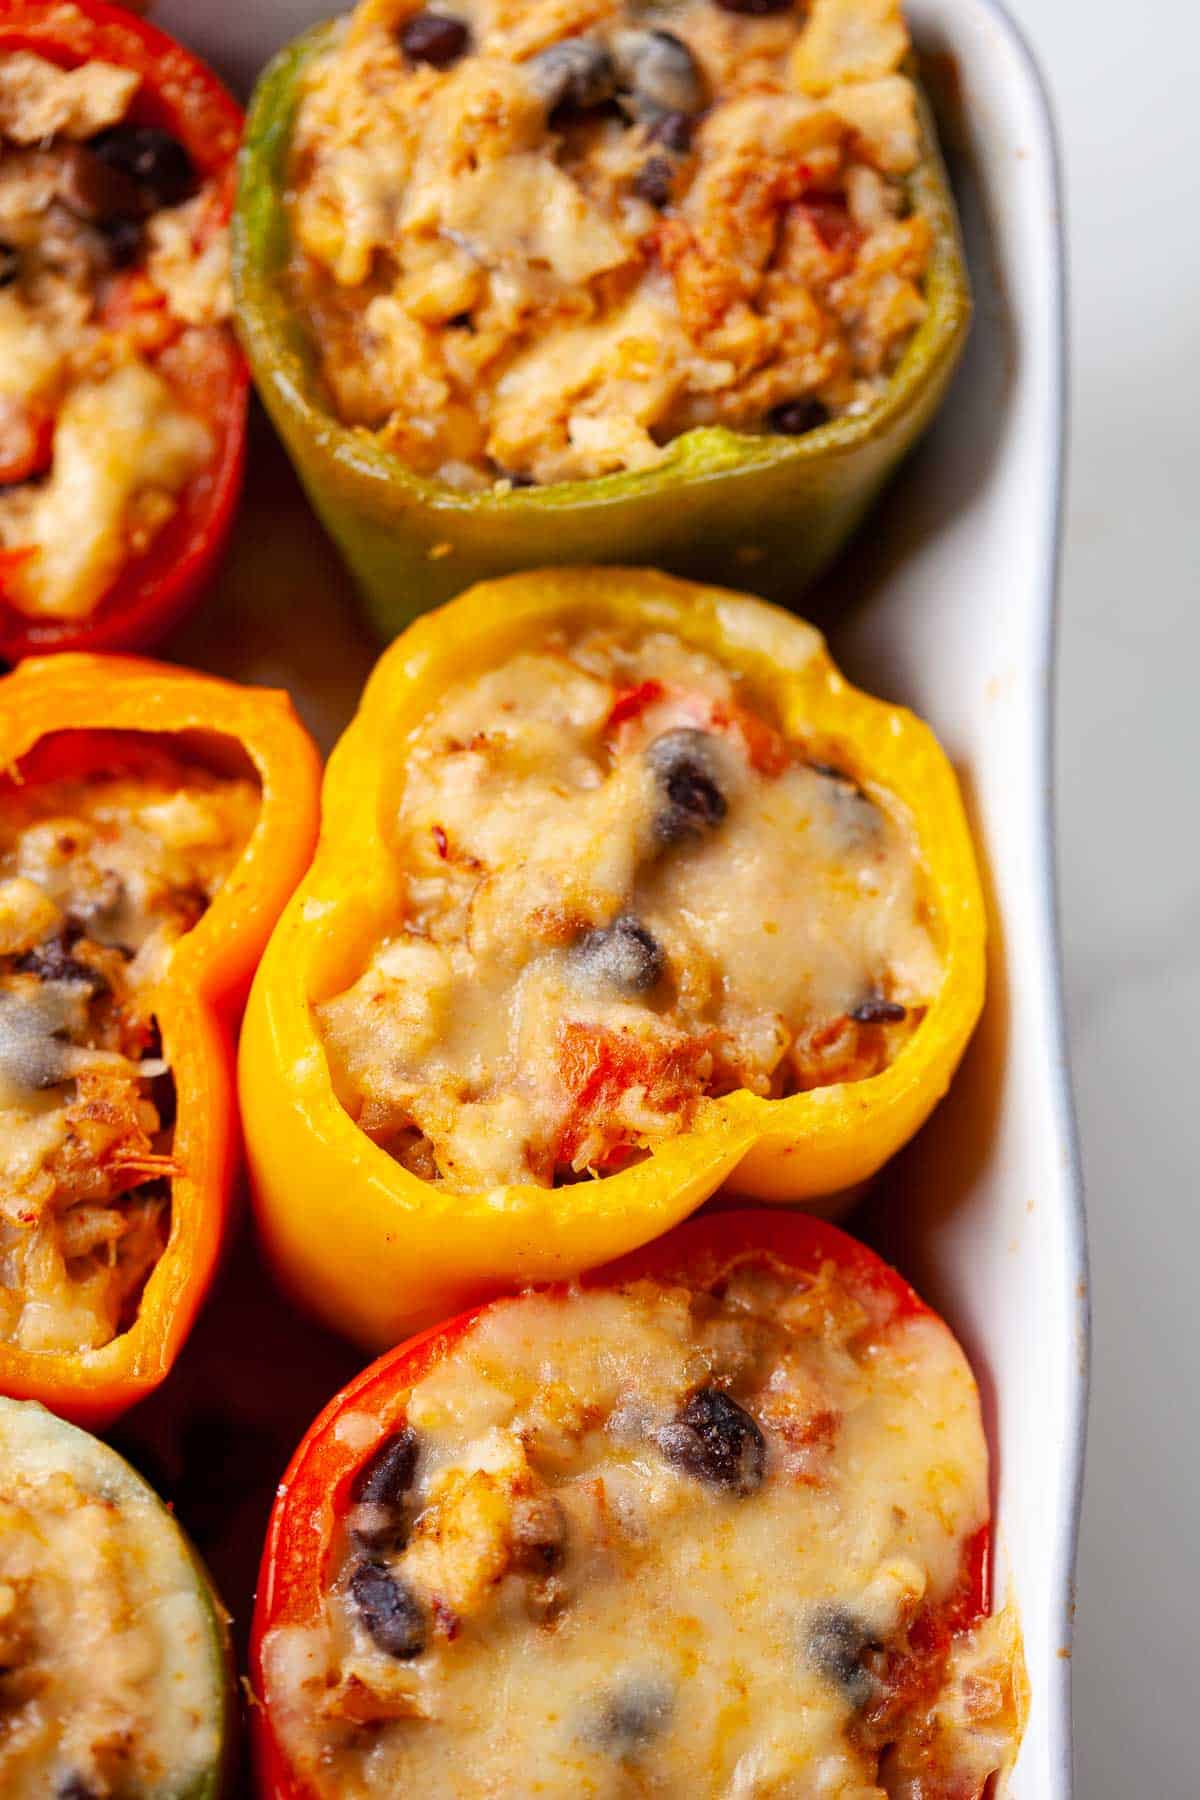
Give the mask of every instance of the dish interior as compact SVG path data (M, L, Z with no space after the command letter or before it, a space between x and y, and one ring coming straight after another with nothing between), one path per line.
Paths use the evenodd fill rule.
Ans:
M961 206L977 309L966 357L936 428L890 490L856 545L805 604L850 679L927 717L958 768L980 846L993 928L985 1017L950 1096L909 1151L890 1167L849 1225L891 1257L962 1338L981 1382L993 1452L997 1600L1015 1596L1024 1629L1033 1706L1011 1789L1025 1800L1068 1800L1071 1791L1069 1699L1071 1593L1086 1378L1086 1261L1058 987L1049 791L1054 598L1062 444L1062 268L1053 137L1036 71L1006 17L987 0L913 0L909 12ZM353 1353L297 1323L278 1301L265 1305L249 1251L239 1257L176 1375L125 1431L135 1455L164 1480L244 1624L262 1526L283 1462L318 1408L356 1365ZM259 420L246 512L213 602L169 644L169 653L226 675L287 685L325 746L341 731L376 651L352 613L349 584L305 507L279 452ZM155 16L244 86L267 54L327 10L311 0L273 0L233 13L218 0L168 0ZM267 1358L287 1365L247 1395L234 1373L239 1313ZM223 1511L205 1496L214 1439L241 1491ZM216 1408L213 1392L238 1395Z

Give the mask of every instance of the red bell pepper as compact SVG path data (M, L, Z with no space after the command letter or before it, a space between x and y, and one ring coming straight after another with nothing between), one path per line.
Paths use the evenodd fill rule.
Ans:
M4 563L0 559L0 660L12 662L30 654L62 650L140 649L160 639L198 597L227 539L240 490L245 456L249 374L231 328L223 326L196 384L205 414L218 440L213 461L182 491L176 511L141 554L129 560L94 612L81 620L33 619L4 603ZM0 8L0 55L26 50L68 69L98 59L135 71L142 79L128 116L133 122L166 129L184 145L200 177L213 183L215 198L209 223L212 230L225 230L230 215L243 119L236 102L206 65L151 24L104 0L4 0ZM134 274L115 284L114 292L127 307L135 297L129 284L145 280Z
M265 1634L280 1626L310 1626L319 1618L338 1525L352 1505L352 1484L368 1453L360 1423L365 1416L378 1422L380 1441L404 1423L404 1396L455 1344L494 1300L416 1335L369 1366L330 1402L304 1437L282 1480L270 1521L259 1578L250 1645L251 1675L256 1701L251 1711L255 1753L262 1800L317 1800L309 1784L294 1772L272 1724L262 1656ZM583 1287L611 1285L645 1278L710 1282L748 1252L760 1252L792 1272L815 1275L828 1262L876 1322L892 1324L915 1315L935 1317L901 1276L864 1245L812 1215L738 1208L693 1219L648 1245L580 1279ZM926 1649L944 1649L953 1635L968 1629L988 1613L990 1527L986 1524L965 1544L960 1581L948 1601L924 1615L920 1627ZM342 1421L352 1414L356 1429L342 1429Z

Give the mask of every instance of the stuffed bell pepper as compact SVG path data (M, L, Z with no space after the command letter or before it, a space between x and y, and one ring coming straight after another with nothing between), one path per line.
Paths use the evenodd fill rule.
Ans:
M965 335L970 304L952 200L911 61L899 0L693 0L651 9L627 0L453 0L426 10L408 0L362 0L349 19L311 34L283 53L264 75L248 122L233 235L239 322L258 386L318 510L349 562L380 630L391 636L419 610L488 575L555 562L645 562L792 597L838 548L939 402Z
M736 1795L978 1796L1017 1749L1025 1689L1019 1634L1011 1611L988 1617L988 1459L974 1378L950 1331L885 1263L832 1227L802 1216L735 1211L695 1222L581 1285L507 1297L391 1351L332 1401L303 1442L279 1490L260 1579L252 1651L263 1800L364 1800L392 1794L476 1796L652 1794L694 1800Z
M235 1732L226 1614L190 1544L164 1504L116 1451L30 1402L0 1399L0 1789L8 1800L219 1800Z
M383 656L327 771L319 853L270 942L251 995L240 1060L243 1116L262 1229L287 1283L335 1325L376 1347L501 1285L570 1276L648 1240L696 1208L735 1172L741 1190L777 1201L828 1197L870 1176L914 1132L946 1089L982 1004L984 918L973 852L954 775L930 731L908 713L855 691L834 668L815 629L758 600L644 571L552 571L485 584L417 623Z
M244 451L247 374L231 328L228 232L241 113L210 71L158 30L103 0L9 0L0 10L0 658L11 661L38 650L135 648L159 637L197 594L223 542L237 497Z
M262 945L310 853L316 830L317 756L285 697L138 660L65 655L25 661L0 687L0 1394L34 1398L78 1421L102 1425L161 1381L181 1346L213 1273L229 1201L237 1141L231 1034Z

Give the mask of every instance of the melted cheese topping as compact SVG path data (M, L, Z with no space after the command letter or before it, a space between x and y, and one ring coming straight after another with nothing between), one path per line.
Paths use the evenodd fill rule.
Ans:
M459 0L425 14L407 0L362 0L347 30L310 71L294 134L294 297L308 315L332 402L344 422L369 428L416 469L464 489L517 478L548 483L652 466L676 435L704 424L795 432L874 403L924 313L923 282L932 244L928 219L909 209L906 181L921 155L915 89L900 69L909 47L898 0L824 0L764 17L740 16L706 0L651 7L617 0ZM457 53L426 58L420 37L435 14L463 34Z
M154 987L166 974L175 944L196 923L244 847L257 818L258 790L249 780L219 778L143 744L139 773L11 786L0 792L0 1338L34 1351L98 1349L127 1327L170 1229L171 1119L161 1111L173 1098L151 1008Z
M49 1422L39 1409L0 1401L0 1789L8 1800L118 1796L141 1800L173 1800L220 1758L221 1673L215 1657L212 1619L176 1529L154 1497L101 1444Z
M136 74L96 61L67 72L27 51L0 55L0 601L31 618L82 619L94 612L131 558L142 555L176 511L184 491L212 461L217 447L206 391L231 354L227 237L212 183L177 204L160 204L113 162L100 133L133 129L126 119L139 87Z
M483 1795L804 1797L975 1796L1015 1746L1020 1650L993 1624L967 1632L969 1544L987 1520L987 1458L974 1382L960 1350L940 1321L848 1292L831 1264L810 1281L746 1258L709 1290L655 1285L523 1298L492 1307L397 1405L385 1439L364 1437L361 1471L331 1558L322 1614L311 1626L276 1626L262 1646L267 1704L289 1758L318 1795L453 1794L460 1800Z
M410 739L391 840L406 877L403 915L351 987L315 1009L337 1090L357 1123L417 1173L463 1190L510 1181L551 1182L616 1167L689 1125L705 1098L742 1088L770 1097L872 1075L887 1066L921 1019L941 979L936 926L909 828L888 811L888 800L825 762L821 745L789 744L726 668L664 632L625 638L597 631L523 655L448 692Z

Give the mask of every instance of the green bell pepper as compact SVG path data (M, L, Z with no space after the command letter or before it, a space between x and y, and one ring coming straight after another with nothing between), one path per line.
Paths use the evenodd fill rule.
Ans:
M40 1722L35 1734L23 1736L15 1723L10 1742L0 1733L0 1787L4 1792L91 1793L88 1769L72 1766L87 1735L81 1708L104 1682L105 1642L113 1634L113 1682L118 1688L130 1681L130 1649L121 1636L130 1615L144 1626L157 1658L152 1667L137 1666L136 1678L145 1680L157 1735L146 1778L163 1800L217 1800L229 1790L236 1758L237 1728L228 1617L197 1554L171 1513L142 1477L113 1448L33 1402L0 1398L0 1508L5 1508L4 1541L14 1547L20 1571L18 1590L31 1584L21 1545L20 1509L38 1506L35 1530L47 1563L59 1542L70 1564L61 1571L78 1622L74 1648L87 1665L76 1672L66 1649L49 1684L34 1690ZM116 1571L132 1591L119 1617L92 1619L88 1605L93 1577ZM60 1490L41 1485L66 1475L86 1501L101 1501L95 1538L85 1513L68 1513ZM126 1747L131 1774L137 1772L139 1746L136 1739ZM40 1654L37 1633L31 1632L32 1654ZM77 1677L82 1691L72 1696L69 1683ZM105 1588L110 1608L115 1595Z
M257 387L321 520L345 556L378 631L391 638L420 612L486 577L558 563L652 564L713 583L728 582L790 602L820 572L852 533L890 473L929 422L943 396L968 330L970 294L953 200L927 108L922 98L923 158L909 180L910 202L929 217L935 242L926 281L927 311L879 403L864 413L833 420L800 436L750 435L721 427L693 429L674 440L665 459L646 470L505 492L462 493L415 473L366 430L342 426L324 399L312 346L289 298L286 274L290 245L286 193L291 135L307 66L332 41L338 23L320 25L284 49L263 72L249 110L233 224L234 281L240 330Z

